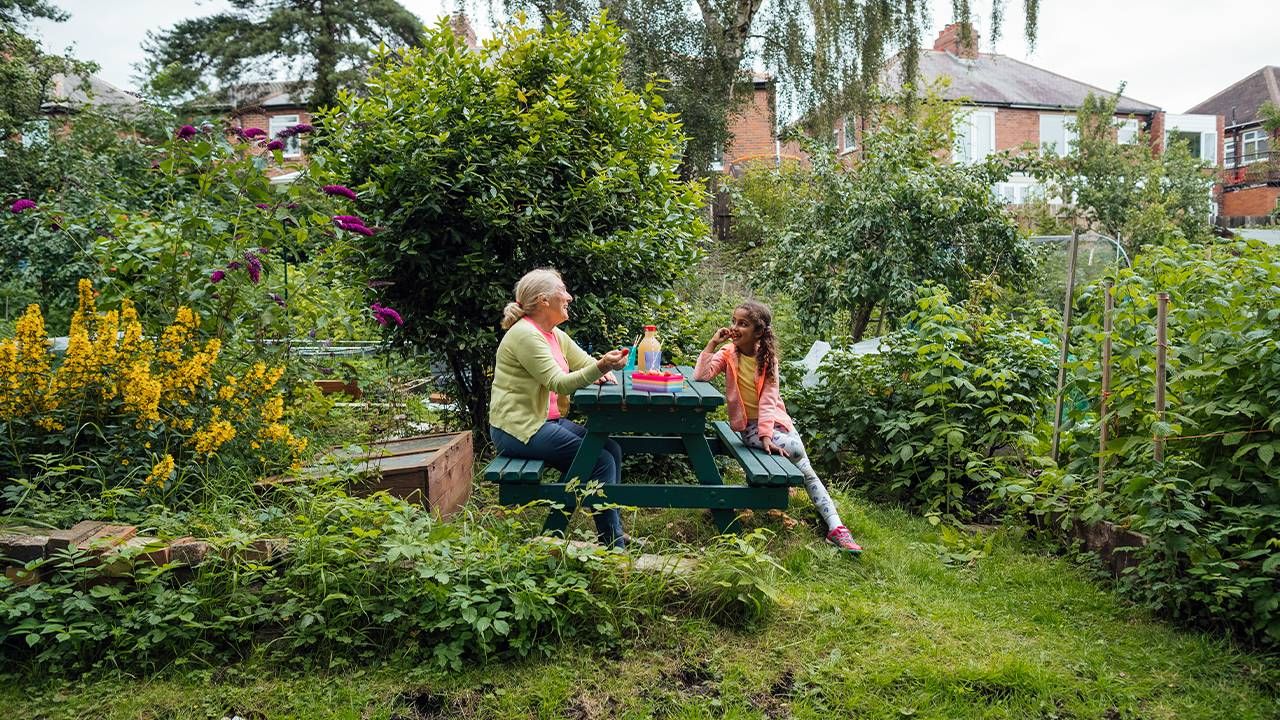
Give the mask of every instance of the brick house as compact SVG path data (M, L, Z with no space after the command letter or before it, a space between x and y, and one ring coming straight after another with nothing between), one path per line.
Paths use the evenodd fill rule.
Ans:
M145 109L144 101L136 95L120 88L94 75L70 75L55 73L49 79L44 99L40 108L40 117L24 123L17 137L24 145L46 142L52 133L61 133L65 131L65 123L71 116L90 106L125 119L142 114Z
M1213 113L1225 118L1221 206L1219 216L1221 221L1229 225L1243 224L1275 213L1280 207L1280 152L1275 149L1280 137L1264 129L1260 108L1268 101L1280 107L1280 66L1266 66L1231 85L1190 109L1188 113Z
M189 109L225 118L233 129L261 128L272 138L284 128L301 123L312 123L312 110L306 100L312 93L311 83L271 81L238 84L196 101ZM304 136L296 135L285 140L283 155L287 165L283 168L271 168L267 171L283 183L295 174L291 167L295 168L307 162ZM449 22L454 33L472 50L479 48L476 32L465 13L454 13Z
M308 83L270 82L238 84L193 103L191 110L225 118L231 128L242 129L259 128L273 137L284 128L301 123L311 123L312 115L305 99L312 92ZM283 155L287 165L283 168L272 167L267 171L274 176L284 178L291 176L290 165L296 167L306 161L303 135L286 139Z
M1075 137L1074 115L1090 93L1103 97L1113 93L1000 54L977 52L979 34L973 29L966 38L957 22L944 27L930 49L920 51L917 84L926 85L947 78L950 83L940 91L945 99L962 102L966 112L957 117L956 142L951 155L956 162L977 162L994 152L1039 146L1043 151L1065 153ZM1177 134L1189 141L1192 152L1216 168L1222 155L1223 120L1219 114L1169 114L1156 106L1121 95L1117 100L1118 142L1135 142L1141 130L1147 133L1158 150L1164 148L1170 134ZM994 188L1009 204L1022 204L1041 190L1036 180L1028 175L1014 175ZM835 145L841 154L856 153L861 132L856 118L849 116L835 126ZM901 67L896 57L888 63L884 76L887 87L901 87Z

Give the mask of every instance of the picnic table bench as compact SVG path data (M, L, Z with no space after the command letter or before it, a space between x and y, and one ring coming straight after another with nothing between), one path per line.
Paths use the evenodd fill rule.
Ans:
M788 459L746 446L724 420L710 423L713 435L708 436L707 414L724 404L725 398L711 383L694 381L692 367L679 367L685 381L680 393L651 393L632 389L628 370L620 373L618 384L591 385L574 393L573 405L586 416L586 435L570 467L556 483L542 482L549 467L544 461L499 456L489 463L484 472L485 479L499 484L499 501L510 506L545 499L564 506L562 511L552 509L543 530L562 533L567 527L569 515L579 504L591 506L607 503L626 506L674 508L709 508L720 531L729 532L739 509L787 509L790 485L803 485L803 473ZM629 483L624 475L620 484L603 485L601 492L584 497L568 486L573 481L583 482L588 477L607 439L617 441L624 455L641 453L686 456L699 484L661 484ZM746 484L725 485L714 456L724 454L735 459L745 472Z

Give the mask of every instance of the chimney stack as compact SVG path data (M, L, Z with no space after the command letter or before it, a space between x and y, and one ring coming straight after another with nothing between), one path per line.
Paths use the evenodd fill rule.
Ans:
M933 49L937 51L944 51L960 57L972 59L977 57L980 38L979 33L970 25L963 23L951 23L942 29L934 43ZM967 26L967 38L964 30Z

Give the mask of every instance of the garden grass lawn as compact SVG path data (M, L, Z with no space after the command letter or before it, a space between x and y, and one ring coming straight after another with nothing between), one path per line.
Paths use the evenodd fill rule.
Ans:
M858 559L837 555L804 523L788 531L775 519L758 517L747 522L778 530L770 550L790 572L778 580L780 603L773 615L752 629L728 629L706 620L662 618L611 650L563 646L554 657L473 665L461 672L445 672L390 655L382 661L311 673L252 662L224 670L173 669L150 679L110 674L71 684L38 679L4 683L0 693L0 716L8 718L226 718L386 719L395 718L821 718L825 720L864 718L1143 718L1274 718L1280 716L1278 659L1242 650L1211 634L1175 628L1120 600L1081 566L1044 554L1010 532L998 531L989 556L956 568L944 564L936 530L925 521L898 509L866 504L838 494L848 524L868 552ZM695 511L650 511L627 515L630 530L660 547L676 536L696 544L711 536L710 522ZM803 519L812 511L803 507L792 514Z

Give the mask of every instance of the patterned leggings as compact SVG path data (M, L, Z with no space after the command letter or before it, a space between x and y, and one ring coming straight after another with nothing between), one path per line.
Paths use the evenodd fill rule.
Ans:
M775 425L771 440L775 446L786 451L788 457L804 474L807 493L830 531L843 525L834 504L820 479L812 468L801 438L795 430L785 430L780 426ZM763 444L758 435L758 425L756 420L750 420L747 425L740 434L744 443L752 448L763 449Z

